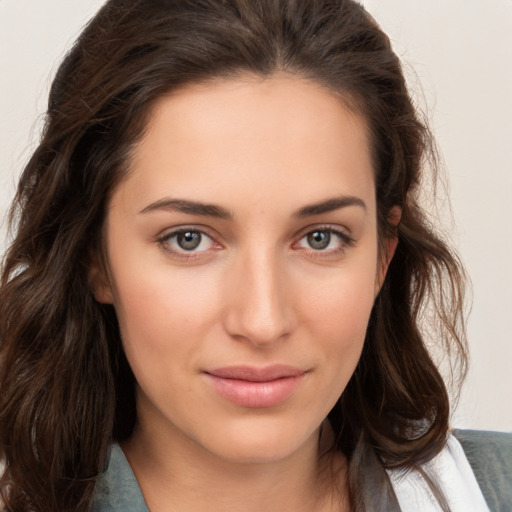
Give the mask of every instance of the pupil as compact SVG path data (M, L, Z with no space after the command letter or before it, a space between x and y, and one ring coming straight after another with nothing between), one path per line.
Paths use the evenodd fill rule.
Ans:
M307 235L308 243L312 248L317 249L325 249L329 245L331 236L329 232L323 231L316 231L311 233Z
M201 237L200 233L194 232L185 232L177 235L177 242L180 247L185 250L192 250L198 247L201 241Z

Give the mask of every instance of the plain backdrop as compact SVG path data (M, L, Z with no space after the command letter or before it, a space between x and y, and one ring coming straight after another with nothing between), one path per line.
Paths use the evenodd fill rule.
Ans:
M471 370L458 407L453 416L454 426L512 431L512 0L364 0L364 4L390 36L396 51L402 59L416 99L424 109L439 143L450 183L453 213L443 220L468 269L473 285L473 305L468 331L472 359ZM98 0L0 0L0 218L2 222L0 253L5 249L5 214L14 190L16 178L37 142L49 86L60 59L81 28L103 2Z

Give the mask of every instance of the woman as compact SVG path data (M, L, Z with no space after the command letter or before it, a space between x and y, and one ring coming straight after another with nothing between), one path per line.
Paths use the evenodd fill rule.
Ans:
M0 453L6 464L0 485L5 510L152 510L419 510L486 510L494 491L482 477L478 483L459 442L450 434L447 389L428 352L422 329L427 298L440 345L452 354L462 380L467 356L462 326L463 272L457 259L430 226L416 200L426 157L434 156L430 137L411 104L399 64L385 35L360 5L351 1L199 0L187 2L110 0L88 25L58 71L51 90L46 127L40 144L23 173L12 212L18 233L5 258L0 299ZM498 438L499 447L487 457L511 444Z

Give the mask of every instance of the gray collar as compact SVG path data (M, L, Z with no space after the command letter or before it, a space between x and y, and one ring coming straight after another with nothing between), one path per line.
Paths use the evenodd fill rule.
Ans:
M98 476L92 503L92 512L149 512L141 491L131 467L118 443L112 445L106 470Z

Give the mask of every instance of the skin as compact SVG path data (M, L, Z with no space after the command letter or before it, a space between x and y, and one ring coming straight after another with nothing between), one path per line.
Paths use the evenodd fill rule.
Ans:
M138 422L132 438L123 446L152 512L167 510L195 511L204 510L288 511L348 509L343 483L334 488L324 469L333 462L343 478L344 456L319 457L330 441L326 435L319 441L322 422L343 391L360 357L370 313L397 240L389 240L387 254L378 256L375 189L365 122L346 108L340 99L316 83L283 74L265 79L250 77L189 86L162 98L154 105L145 135L134 150L130 171L112 195L105 224L108 276L95 266L92 271L96 299L114 305L118 316L124 348L137 381ZM291 365L305 372L293 394L273 407L242 407L218 394L204 373L210 369L242 364L260 368L275 363ZM230 218L188 211L164 203L176 199L217 206ZM181 249L175 230L180 229L203 233L201 243L194 251ZM311 205L346 197L353 199L325 212L298 212ZM310 233L331 239L326 248L312 247Z

